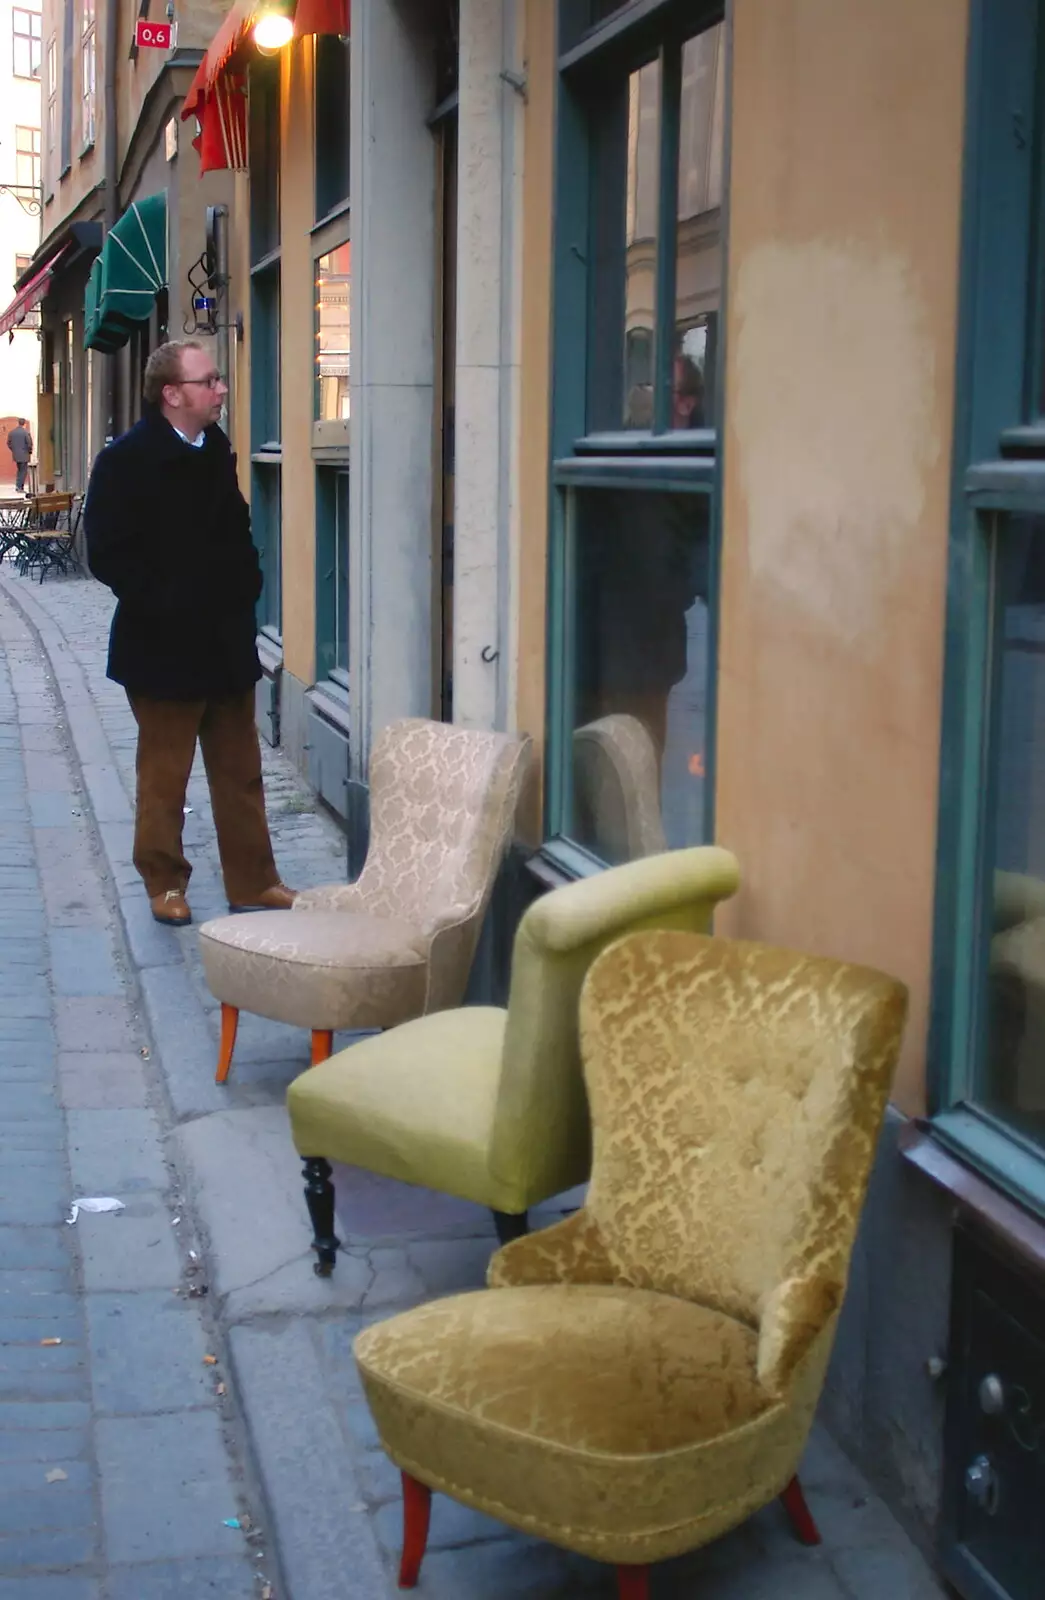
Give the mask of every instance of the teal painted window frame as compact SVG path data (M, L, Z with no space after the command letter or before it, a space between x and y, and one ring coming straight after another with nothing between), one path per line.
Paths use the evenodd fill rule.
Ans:
M589 104L600 77L610 83L659 55L672 89L678 88L673 68L685 39L727 20L723 0L630 0L597 24L594 0L559 0L559 71L557 93L556 222L554 248L551 464L548 562L546 751L543 855L560 875L576 879L605 866L564 832L570 792L571 687L568 680L576 565L569 513L571 490L609 487L701 493L711 498L708 613L708 691L704 838L713 840L721 519L719 433L724 385L719 381L715 395L716 428L671 431L666 409L666 381L674 322L676 254L673 241L678 175L678 96L669 91L662 105L658 216L673 218L669 230L659 231L654 348L655 395L653 425L648 432L588 433L590 329L593 315L589 244L592 198L593 132ZM728 238L729 41L728 24L722 222L723 241ZM725 322L725 249L719 327ZM670 319L659 313L666 304L673 309ZM724 369L721 337L717 362Z
M1045 426L1042 419L1045 323L1045 0L972 0L970 18L951 530L949 543L932 986L928 1058L929 1109L936 1137L1029 1209L1045 1216L1045 1151L976 1102L985 1048L986 947L990 936L989 851L994 819L992 744L997 683L991 541L1005 539L1005 513L1045 512Z

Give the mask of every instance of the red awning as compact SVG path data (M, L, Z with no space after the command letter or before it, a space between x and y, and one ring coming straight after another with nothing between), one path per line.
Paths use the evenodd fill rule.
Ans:
M64 247L24 285L10 305L0 316L0 335L10 332L23 323L27 315L38 306L47 293L52 279L68 246Z
M195 115L201 131L193 143L200 156L201 171L247 168L246 69L249 62L250 32L263 0L236 0L207 50L187 94L180 114L183 121ZM350 34L350 0L298 0L294 20L295 37L311 34Z

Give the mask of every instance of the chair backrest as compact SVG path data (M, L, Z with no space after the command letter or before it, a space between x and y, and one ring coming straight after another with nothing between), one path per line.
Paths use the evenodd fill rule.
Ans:
M360 902L375 914L408 920L431 935L465 919L475 919L474 935L455 948L455 962L465 960L463 989L481 922L499 866L512 835L519 794L531 751L529 739L411 718L388 725L377 741L370 761L370 842L366 861L357 886ZM440 995L430 1009L456 1002Z
M593 1174L586 1205L617 1281L692 1299L758 1327L768 1296L792 1279L829 1284L839 1302L906 1016L906 990L897 981L867 969L755 944L667 932L632 936L606 952L589 973L581 1004L581 1037L594 1131Z
M531 905L521 920L515 937L504 1053L490 1153L491 1171L504 1181L538 1199L582 1181L590 1169L590 1122L581 1067L578 1016L580 990L591 964L607 945L630 931L648 928L677 928L709 932L716 904L736 893L741 875L735 856L715 847L694 847L619 866L546 894Z
M613 713L580 728L573 734L574 806L584 816L604 858L614 862L627 862L667 850L661 810L658 760L653 738L641 720L629 714Z

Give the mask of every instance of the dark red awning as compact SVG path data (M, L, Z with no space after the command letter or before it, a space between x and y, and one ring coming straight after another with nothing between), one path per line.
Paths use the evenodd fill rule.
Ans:
M201 131L193 143L200 156L201 171L247 168L246 71L250 57L250 33L264 0L236 0L214 37L189 88L180 114L183 121L195 115ZM295 38L311 34L350 34L350 0L298 0L294 18Z
M21 324L29 313L37 307L46 295L55 272L58 268L67 247L63 246L61 250L25 284L5 311L0 316L0 336L13 330Z

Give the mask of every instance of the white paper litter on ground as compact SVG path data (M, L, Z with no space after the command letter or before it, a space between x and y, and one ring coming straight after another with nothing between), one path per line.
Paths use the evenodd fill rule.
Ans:
M122 1211L125 1207L123 1202L118 1199L110 1197L82 1197L72 1200L70 1216L66 1219L68 1225L75 1224L80 1211L91 1214L114 1213Z

